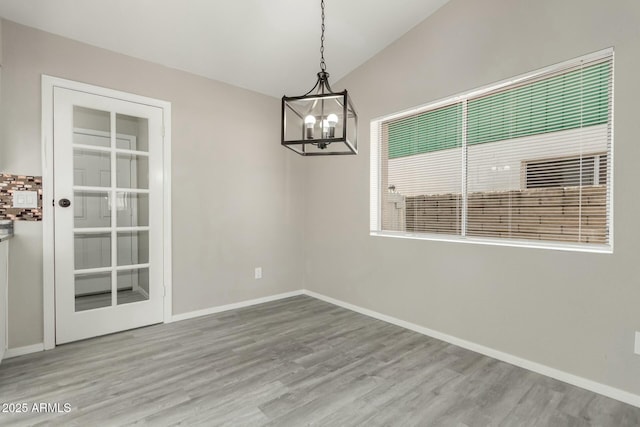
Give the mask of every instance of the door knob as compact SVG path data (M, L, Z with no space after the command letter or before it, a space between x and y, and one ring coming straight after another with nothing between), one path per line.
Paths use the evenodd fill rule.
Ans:
M72 204L71 203L69 199L64 198L59 200L59 206L63 207L64 208L68 207Z

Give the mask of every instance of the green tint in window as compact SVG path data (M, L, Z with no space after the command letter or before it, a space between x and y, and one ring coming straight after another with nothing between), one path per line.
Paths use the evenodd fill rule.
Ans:
M388 123L388 135L389 159L460 147L462 143L462 103L452 105L394 121Z
M473 145L539 134L566 130L607 123L609 118L609 84L611 76L611 63L607 61L557 76L551 77L522 86L474 99L468 101L468 113L467 144Z

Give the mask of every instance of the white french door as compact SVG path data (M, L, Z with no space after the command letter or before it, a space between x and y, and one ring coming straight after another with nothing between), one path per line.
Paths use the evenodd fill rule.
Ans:
M55 87L53 94L53 127L55 246L55 331L57 344L73 341L162 322L164 305L163 266L163 161L162 108L69 89Z

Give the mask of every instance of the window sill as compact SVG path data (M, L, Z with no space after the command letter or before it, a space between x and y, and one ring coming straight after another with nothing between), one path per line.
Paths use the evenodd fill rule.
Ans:
M544 241L539 242L535 241L508 239L497 239L428 234L385 231L370 231L370 235L376 237L386 237L421 240L462 243L481 245L488 245L527 248L565 251L609 254L613 253L613 245L594 244L590 245L565 243L560 243Z

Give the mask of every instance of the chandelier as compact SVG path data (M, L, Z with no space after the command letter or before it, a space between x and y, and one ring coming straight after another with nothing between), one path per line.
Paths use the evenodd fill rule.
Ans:
M317 74L317 81L310 91L303 95L290 97L283 96L282 103L281 144L299 154L305 156L338 155L346 155L357 154L357 114L347 91L335 92L331 89L329 82L329 74L326 70L324 55L325 27L325 9L324 0L321 0L321 19L320 70Z

